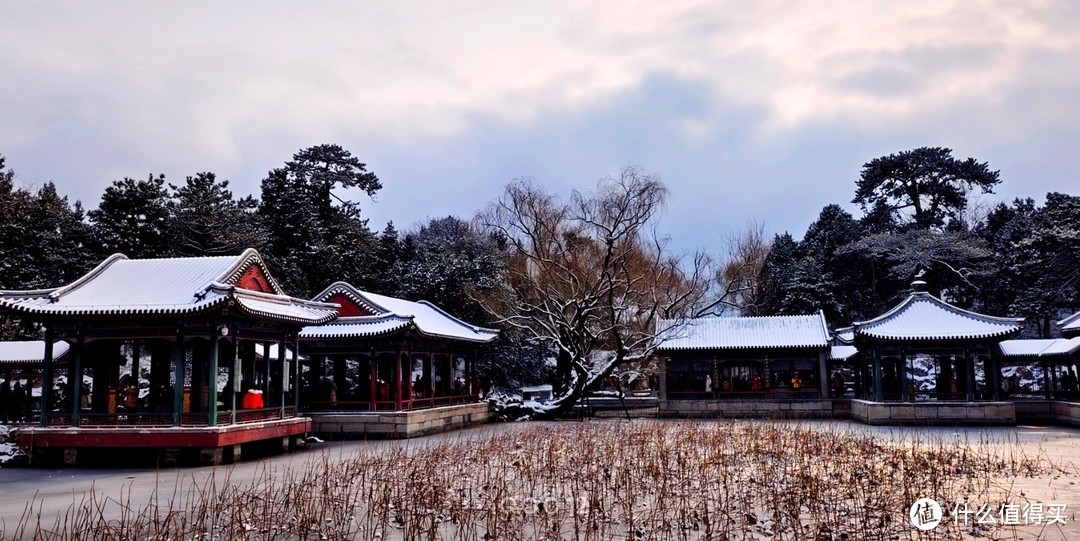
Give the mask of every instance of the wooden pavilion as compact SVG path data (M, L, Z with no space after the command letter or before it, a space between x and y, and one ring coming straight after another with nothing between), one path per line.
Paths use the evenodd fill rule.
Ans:
M832 416L827 365L830 353L830 334L823 313L810 315L751 317L702 317L685 322L664 320L659 323L660 328L682 327L656 348L657 355L663 358L660 384L662 413L671 415L702 414L725 416L797 415L806 416Z
M35 458L62 449L65 462L76 463L80 449L137 447L161 449L166 463L197 452L205 463L238 458L243 444L275 440L294 445L310 429L310 420L298 415L296 336L304 326L326 323L338 317L337 306L288 297L266 269L260 254L250 248L237 256L131 260L121 254L113 255L75 282L58 288L24 291L0 291L0 308L43 325L45 334L38 427L19 430L19 443ZM53 344L60 339L71 345L63 390L54 386L60 368L54 364ZM262 395L262 408L240 409L246 392ZM276 345L277 359L269 358L270 345ZM292 345L293 359L285 359L288 344ZM256 362L256 351L262 349L262 362Z
M1080 399L1080 390L1077 385L1076 366L1080 359L1080 336L1071 338L1006 340L1000 343L998 353L1003 369L1002 391L1006 398L1018 399L1075 400Z
M299 335L301 349L310 359L305 368L304 411L314 419L316 432L334 434L397 437L411 436L487 419L487 405L478 403L480 385L472 373L477 347L496 339L498 331L465 323L427 301L414 302L362 291L344 282L336 282L314 297L314 301L339 305L340 318L329 324L306 327Z
M35 386L40 386L45 348L45 341L0 341L0 424L20 425L32 422L38 418L31 392ZM70 347L66 342L58 341L52 345L53 367L66 367Z
M1058 322L1057 323L1063 337L1070 338L1080 336L1080 312L1077 312Z
M1019 335L1023 329L1023 318L992 317L958 308L926 292L926 283L918 279L912 284L913 292L894 308L871 320L853 323L854 344L867 361L864 367L870 374L866 397L878 401L956 400L967 401L999 399L1000 377L999 359L995 353L1000 342ZM927 377L913 378L917 373Z
M912 284L912 293L896 307L873 319L853 324L854 343L863 360L859 379L868 383L861 386L859 399L852 402L852 418L873 424L902 423L967 423L1012 424L1017 420L1013 403L1002 401L999 343L1021 334L1024 319L987 316L956 307L928 293L924 281L917 279Z

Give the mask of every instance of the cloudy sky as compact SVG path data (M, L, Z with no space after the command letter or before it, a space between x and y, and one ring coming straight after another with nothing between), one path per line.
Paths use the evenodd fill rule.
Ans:
M790 231L799 237L825 204L850 201L861 164L875 157L920 146L949 146L959 158L974 157L1000 170L1004 181L988 202L1055 191L1080 192L1080 2L1029 1L677 2L368 2L360 6L341 3L228 2L0 2L0 151L25 185L54 181L62 192L94 209L105 185L118 178L162 172L175 183L200 170L228 178L236 194L258 193L260 179L302 147L337 142L362 159L385 186L364 208L376 231L390 220L403 229L429 217L470 215L497 196L508 180L528 176L558 192L592 187L596 180L632 163L660 175L672 191L663 226L680 247L720 251L728 233L755 219L772 232Z

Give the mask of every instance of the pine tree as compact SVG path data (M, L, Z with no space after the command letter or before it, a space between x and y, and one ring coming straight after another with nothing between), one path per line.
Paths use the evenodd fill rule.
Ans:
M936 147L922 147L874 159L863 165L860 178L856 183L856 194L852 202L873 208L883 204L893 211L910 215L910 226L919 229L938 228L956 220L967 205L967 193L976 187L984 193L993 193L993 187L1001 182L998 171L989 169L987 162L978 162L972 158L961 160L953 157L951 149Z
M69 204L66 196L60 196L52 182L46 184L36 193L30 211L30 220L36 227L31 228L27 240L27 248L33 255L34 274L23 287L27 289L53 287L69 283L80 277L97 263L90 249L90 228L85 221L81 203Z
M1015 199L1012 204L999 203L976 229L976 233L985 241L992 255L988 263L988 272L980 281L979 303L981 310L991 314L1013 314L1018 294L1033 285L1033 276L1022 271L1025 262L1038 258L1037 249L1028 241L1033 238L1039 211L1034 199Z
M360 217L360 207L355 203L341 198L333 192L338 188L359 188L371 196L381 187L378 178L347 151L336 145L320 145L299 151L284 167L272 170L263 181L259 214L268 234L266 254L276 276L289 293L300 296L310 296L337 279L362 284L370 273L370 255L375 245L375 236Z
M87 213L91 221L94 246L100 258L119 252L131 258L165 257L173 252L170 243L168 200L164 175L150 176L143 181L126 178L116 181L105 190L98 208Z
M404 249L393 274L399 278L398 295L411 299L425 299L435 303L456 316L468 321L479 322L487 319L488 315L479 304L470 298L470 293L490 291L496 286L502 275L504 260L496 239L473 230L468 223L454 216L433 220L407 236L408 249Z
M177 255L186 256L225 255L236 254L247 248L261 248L266 241L266 235L259 222L259 217L256 211L259 202L249 196L239 200L235 200L226 180L218 181L214 173L204 172L186 178L184 186L170 185L172 195L169 203L171 242Z
M799 259L798 244L788 232L781 235L776 235L771 245L769 253L766 257L762 270L760 298L753 305L753 309L749 315L757 316L776 315L783 313L785 292L791 280L793 263Z
M804 255L804 249L788 232L775 237L763 268L763 297L753 315L797 315L815 313L822 309L828 316L839 312L839 306L835 299L835 286L825 273L820 262L810 255Z
M1022 238L1011 244L1011 249L1025 256L1010 265L1010 272L1019 277L1019 289L1011 310L1036 322L1039 336L1050 337L1051 322L1065 313L1073 312L1080 307L1080 225L1080 197L1057 193L1049 193L1045 205L1036 213L1029 236Z
M70 282L83 274L93 263L87 247L88 231L80 204L69 205L67 198L59 195L53 183L47 183L35 192L22 188L16 188L14 171L4 169L4 159L0 155L0 289L34 289L59 286ZM38 330L35 326L16 317L6 316L0 318L0 336L13 339L29 339L38 337Z
M370 271L360 286L372 292L393 296L399 294L400 282L396 267L403 254L403 242L392 222L388 222L383 231L379 234L376 248L371 257Z
M15 185L15 174L13 170L5 168L5 158L0 154L0 289L22 289L34 272L31 260L32 253L27 249L26 241L33 226L28 213L32 205L33 195L28 191Z

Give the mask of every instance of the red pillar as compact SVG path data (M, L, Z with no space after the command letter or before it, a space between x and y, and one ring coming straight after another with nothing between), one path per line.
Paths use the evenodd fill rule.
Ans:
M403 353L402 349L399 345L395 359L395 363L393 375L393 386L395 398L395 410L400 411L402 410L402 393L402 360L401 360Z
M370 369L369 372L370 387L369 400L369 410L373 411L377 410L377 406L376 402L377 398L378 382L378 372L377 353L373 347L369 360ZM334 362L339 362L336 358Z

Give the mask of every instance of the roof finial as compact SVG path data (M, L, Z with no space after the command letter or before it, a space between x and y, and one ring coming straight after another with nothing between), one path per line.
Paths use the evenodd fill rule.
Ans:
M913 281L911 285L913 292L925 292L927 288L927 282L923 280L923 276L924 276L926 272L925 268L920 267L916 273Z

